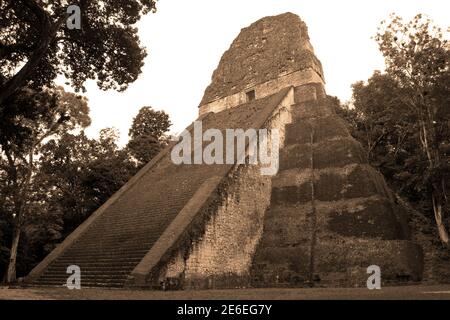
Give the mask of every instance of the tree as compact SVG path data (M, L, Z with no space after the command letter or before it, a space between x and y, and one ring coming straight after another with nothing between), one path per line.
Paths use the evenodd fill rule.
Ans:
M132 126L129 131L129 135L130 139L127 146L134 158L137 160L140 167L149 162L167 143L167 137L165 136L171 125L168 115L163 111L156 111L149 107L142 107L137 115L133 120Z
M416 169L406 163L418 163L410 160L417 155L416 129L413 124L414 116L406 106L401 102L402 91L397 81L387 74L382 74L376 70L370 79L365 83L361 81L356 83L352 86L353 94L351 108L346 108L343 115L352 125L352 135L361 142L367 152L367 156L372 165L377 166L390 183L395 186L397 190L405 194L412 200L415 192L412 184L408 184L403 178Z
M39 155L46 139L59 135L69 130L75 130L89 125L90 121L86 100L79 96L64 92L63 88L46 88L40 92L29 88L23 88L13 98L8 100L8 107L1 110L0 119L0 144L1 148L0 159L0 175L4 182L1 187L2 210L10 222L12 229L12 236L9 263L5 279L8 282L14 281L16 276L16 265L18 246L23 229L33 211L33 207L39 204L37 193L39 193L40 186L35 184L35 176L38 169Z
M55 91L48 89L45 93L28 90L28 95L21 95L16 107L11 105L3 111L0 136L4 138L2 149L6 148L0 157L0 241L0 273L4 272L5 264L13 265L8 262L10 254L15 252L17 271L21 274L25 274L63 239L75 229L134 175L141 165L131 153L128 147L118 148L118 131L112 128L102 129L99 139L91 139L86 136L83 129L89 123L88 110L85 99L64 92L60 89ZM141 148L147 148L144 137L150 134L158 136L157 144L158 148L165 142L164 127L168 128L170 122L164 112L158 112L159 116L150 121L162 121L163 125L157 122L148 127L148 120L152 117L142 116L136 123L134 131L142 143ZM12 191L19 190L14 185L6 153L9 145L13 149L14 169L18 171L18 186L27 178L29 159L20 155L29 152L30 141L36 136L34 127L39 128L37 137L47 136L34 148L33 167L28 189L16 194ZM15 204L13 200L24 201L21 223L18 224ZM13 239L18 233L20 241L13 249L6 248L3 243L14 243ZM152 154L154 150L139 150L144 155ZM30 102L30 106L19 106L21 100ZM45 115L54 110L55 119ZM9 271L7 280L13 280L12 271ZM60 123L57 130L51 123ZM20 118L15 118L18 113L22 114ZM76 100L69 103L72 98Z
M66 21L69 17L67 0L1 0L0 6L0 109L5 103L19 88L26 86L35 89L51 84L58 74L64 75L76 90L84 90L83 84L88 79L95 79L102 90L110 89L125 90L140 74L146 52L141 46L135 25L144 14L156 10L155 0L106 0L101 2L82 0L71 1L71 5L76 5L80 8L81 30L66 28Z
M390 167L394 180L402 184L402 190L408 192L408 197L419 199L428 197L442 243L449 245L449 238L445 223L445 215L448 210L446 182L450 180L450 109L450 72L449 67L450 49L448 41L444 39L441 29L433 25L431 21L419 14L406 24L400 17L392 15L389 23L383 21L375 38L386 61L386 74L375 73L366 84L360 82L353 85L353 99L359 132L363 134L365 138L358 138L365 143L372 161L382 159L378 164L384 169Z
M103 129L98 140L90 139L82 132L78 134L66 133L58 139L52 139L43 147L40 177L41 183L49 191L47 201L51 212L62 217L64 226L63 238L71 232L99 207L116 191L131 178L135 172L135 168L126 150L119 149L117 145L117 131L113 129Z
M404 23L400 17L392 16L390 23L386 26L381 27L376 37L379 47L385 58L387 71L397 81L404 92L401 96L403 102L414 115L417 122L420 142L424 154L428 162L427 171L427 179L431 187L431 196L436 223L441 241L447 245L450 244L449 237L444 224L443 215L443 205L447 198L446 183L446 174L448 170L448 162L446 152L442 153L441 144L448 142L441 139L448 137L448 122L450 118L449 104L450 100L449 73L450 53L448 41L443 38L442 30L432 24L431 20L418 14L410 22Z
M89 171L89 163L93 162L94 156L92 153L94 140L89 139L82 130L79 134L67 132L60 136L49 140L43 147L41 151L40 170L36 178L47 192L45 200L48 204L48 210L58 216L63 220L63 229L62 236L65 236L79 225L89 214L93 205L91 200L86 196L85 187L83 180L84 175Z
M358 130L363 136L358 137L365 146L369 160L379 166L392 164L401 151L407 137L411 134L410 125L413 116L403 102L401 98L403 93L399 83L388 74L382 74L376 70L366 84L362 82L358 82L353 85L353 104Z

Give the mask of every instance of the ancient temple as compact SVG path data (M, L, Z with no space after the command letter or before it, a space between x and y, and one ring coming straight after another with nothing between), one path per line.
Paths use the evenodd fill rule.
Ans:
M30 273L26 282L39 285L64 285L68 276L67 267L74 264L81 268L81 286L164 288L221 288L329 286L366 286L368 266L380 266L383 284L418 281L422 278L423 261L421 248L411 240L404 208L397 204L382 175L369 165L361 145L350 136L346 123L337 114L325 91L323 69L310 43L306 25L297 15L288 13L264 18L243 29L223 56L199 105L199 117L205 130L213 128L223 131L230 128L279 130L281 141L279 172L273 176L260 175L260 165L246 164L174 164L170 156L175 141L158 155L70 235ZM186 131L193 131L192 124Z

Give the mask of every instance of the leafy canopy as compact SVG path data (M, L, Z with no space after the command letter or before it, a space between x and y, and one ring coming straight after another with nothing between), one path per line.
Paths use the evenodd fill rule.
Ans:
M125 90L130 83L136 80L141 71L147 51L141 45L135 25L145 13L156 10L155 0L103 0L99 1L81 0L1 0L0 5L0 104L19 88L25 85L36 89L46 85L50 85L57 75L64 75L76 90L84 90L83 84L89 79L95 79L101 89ZM81 10L81 30L67 28L66 23L68 16L67 9L68 5L78 5Z

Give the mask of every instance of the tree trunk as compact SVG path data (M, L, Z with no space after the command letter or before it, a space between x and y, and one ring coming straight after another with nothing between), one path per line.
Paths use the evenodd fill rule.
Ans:
M17 226L14 231L12 244L11 246L9 263L5 279L7 283L15 282L16 278L16 265L17 255L20 237L21 235L21 230L20 226Z
M450 242L449 241L449 236L446 229L443 221L442 212L442 204L439 196L438 196L436 191L433 191L432 198L433 205L433 209L440 239L445 245L449 246Z
M444 244L447 246L450 246L450 242L448 233L445 226L443 219L442 200L442 194L438 191L438 187L432 184L433 191L431 196L432 200L433 210L440 240ZM420 120L421 125L420 130L420 140L428 160L429 164L428 168L431 172L440 165L440 156L438 150L430 148L429 141L429 132L426 127L424 120ZM431 141L435 141L435 135L434 130L431 131L432 136ZM434 121L431 119L430 121L432 126Z
M13 94L20 88L21 88L33 73L40 62L45 56L51 43L55 38L58 31L64 22L65 16L60 17L54 25L52 23L48 14L33 1L25 1L30 8L33 8L36 13L40 18L42 26L41 25L42 34L37 47L23 67L10 79L0 87L0 105L2 104Z

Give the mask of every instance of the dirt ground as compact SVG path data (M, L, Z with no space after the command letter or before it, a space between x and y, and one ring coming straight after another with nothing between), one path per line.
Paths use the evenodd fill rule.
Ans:
M64 288L16 288L0 287L0 300L106 300L169 300L173 299L182 300L213 300L217 299L230 300L312 300L325 300L336 299L340 300L383 299L397 299L401 300L418 299L441 299L450 300L450 285L438 285L430 286L419 285L415 286L387 287L377 290L370 290L363 288L322 288L300 289L281 289L275 288L253 289L177 291L153 291L139 290L83 288L79 290L71 290Z

